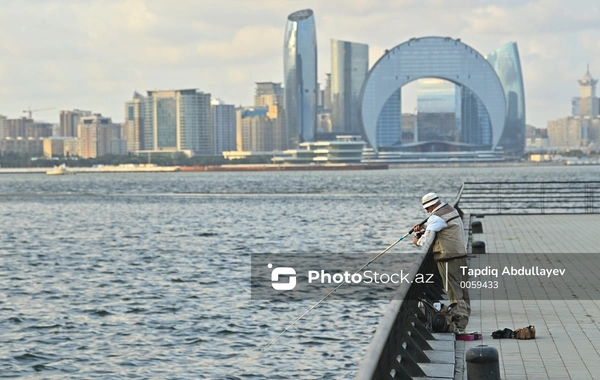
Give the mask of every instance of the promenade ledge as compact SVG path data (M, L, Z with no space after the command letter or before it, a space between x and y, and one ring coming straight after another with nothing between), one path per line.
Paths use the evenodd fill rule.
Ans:
M600 181L586 182L537 182L465 183L453 204L462 211L469 251L467 268L473 270L469 282L492 283L491 287L474 286L470 290L472 314L466 331L482 333L482 340L467 341L459 340L451 333L425 335L422 328L425 321L418 305L419 297L435 301L435 296L426 297L422 289L399 289L382 320L356 375L356 379L469 379L465 355L470 348L480 345L494 346L499 353L500 379L598 379L600 372L600 255ZM495 330L523 328L530 325L536 326L536 338L532 340L494 339L490 335ZM423 254L423 262L429 261L430 251ZM455 357L450 365L448 358L449 352ZM475 278L474 269L481 270ZM417 333L424 337L422 342Z

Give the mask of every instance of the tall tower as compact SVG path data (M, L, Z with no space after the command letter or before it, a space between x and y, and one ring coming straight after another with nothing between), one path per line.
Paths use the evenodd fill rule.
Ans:
M589 65L588 63L587 70L582 79L578 80L580 87L580 98L573 98L574 112L574 116L590 117L593 118L598 117L599 113L599 100L596 96L596 85L598 80L593 78L589 70Z
M306 9L289 14L286 27L284 43L284 71L285 105L290 146L296 146L300 143L313 141L316 133L317 113L317 98L319 89L317 83L317 48L315 24L312 10Z
M349 133L355 135L362 135L362 128L359 119L359 108L360 92L368 71L368 45L364 44L331 39L331 65L332 63L331 80L332 124L333 132L344 133Z
M514 42L510 42L489 54L486 58L496 72L500 80L504 90L506 102L506 116L504 129L499 143L504 149L505 154L516 156L523 156L525 147L525 106L524 89L521 65L517 44Z

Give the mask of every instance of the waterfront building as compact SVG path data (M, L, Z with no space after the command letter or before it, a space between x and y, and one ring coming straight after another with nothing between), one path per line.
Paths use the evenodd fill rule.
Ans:
M125 120L123 124L123 139L127 141L127 152L130 153L145 149L144 140L144 116L145 112L144 107L146 103L146 98L137 92L134 92L132 100L126 101L125 104Z
M235 106L224 102L218 99L213 98L211 102L214 142L214 155L220 155L225 151L231 151L235 150L236 142L236 119Z
M73 137L54 136L54 137L47 138L43 139L43 155L49 158L53 157L74 156L80 156L80 139Z
M263 107L250 107L238 108L236 111L236 151L273 151L274 142L273 139L273 120L268 117L269 108L268 105Z
M589 64L587 70L582 79L578 80L580 88L580 96L572 99L572 116L578 116L594 118L598 117L600 113L600 101L596 95L596 87L598 80L593 78L589 70Z
M284 72L285 106L290 146L296 146L301 142L314 141L317 121L317 45L315 25L313 10L305 9L290 14L287 21L284 42Z
M576 117L569 116L564 118L548 122L548 126L547 131L548 133L549 147L566 149L586 147L589 143L589 130L592 118Z
M110 154L117 155L126 155L127 147L126 141L121 139L121 129L119 125L113 123L110 117L104 117L100 114L94 114L91 116L85 116L80 118L78 126L78 135L80 139L80 156L84 158L95 158L101 156Z
M59 110L60 122L60 126L61 136L77 137L78 128L79 120L83 117L92 115L92 111L88 111L75 109L75 110Z
M288 133L286 116L284 104L284 91L280 83L268 82L257 82L255 93L255 107L268 107L267 117L270 119L273 130L273 150L284 150L290 148L291 142Z
M3 155L7 153L14 153L28 155L34 157L39 157L43 155L43 143L42 139L36 138L27 138L19 137L15 138L11 137L6 137L0 141L0 155Z
M576 148L581 149L597 150L600 145L600 131L599 104L596 95L596 85L598 81L592 77L588 67L584 77L578 81L580 88L580 97L576 97L572 99L572 103L573 107L572 112L573 116L566 117L553 121L549 121L547 130L549 147L556 149L572 149Z
M356 164L361 163L363 151L365 143L360 136L340 135L333 141L321 141L301 143L298 149L284 151L282 154L275 156L271 161L275 163L306 164L316 163L323 164L329 163L342 164Z
M499 65L500 76L493 65L474 49L457 39L446 37L424 37L411 39L387 51L369 71L362 90L360 104L360 117L368 144L376 153L382 148L386 151L410 151L425 154L441 151L465 151L486 150L494 151L499 145L507 118L506 97L502 83L499 77L506 74L505 65ZM401 100L401 88L408 83L425 78L436 78L452 82L458 86L468 88L481 103L483 108L470 106L469 111L483 109L487 110L491 140L489 144L478 144L486 138L482 137L474 142L460 142L463 138L457 129L456 114L463 114L463 108L454 107L454 129L451 122L438 135L432 133L432 138L446 140L433 143L419 133L422 128L417 119L417 133L413 133L412 141L402 141ZM454 100L461 98L462 106L462 88L459 94L454 86ZM427 114L416 118L426 121ZM480 116L474 112L469 113L469 117ZM451 118L453 113L449 111L445 118ZM428 125L423 125L423 131L427 133ZM504 78L510 83L510 78Z
M502 84L505 96L506 104L506 119L504 129L500 138L499 145L504 149L505 154L519 157L523 155L525 148L525 126L526 122L525 107L525 100L523 78L518 48L516 42L511 42L490 53L486 58L496 72Z
M330 94L331 98L332 122L333 132L343 134L358 135L362 135L362 127L359 120L359 108L360 92L368 71L368 45L365 44L331 39L331 74L330 78L331 84Z
M187 154L202 155L213 155L214 146L213 125L211 113L211 95L195 89L184 89L180 90L166 90L148 91L144 107L144 153L165 151L166 152L183 152Z

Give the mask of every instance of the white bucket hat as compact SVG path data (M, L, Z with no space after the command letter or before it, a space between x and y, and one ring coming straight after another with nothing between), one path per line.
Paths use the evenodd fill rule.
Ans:
M423 196L422 199L423 208L426 209L431 206L438 202L439 198L437 194L432 192Z

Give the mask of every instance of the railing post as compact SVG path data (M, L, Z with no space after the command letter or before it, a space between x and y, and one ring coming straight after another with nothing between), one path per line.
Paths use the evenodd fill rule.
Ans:
M541 213L544 214L545 212L545 185L543 181L541 184Z

